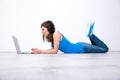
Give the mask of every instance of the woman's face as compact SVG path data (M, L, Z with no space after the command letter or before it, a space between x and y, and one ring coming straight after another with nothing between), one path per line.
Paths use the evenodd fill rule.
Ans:
M41 28L42 30L42 34L46 37L47 37L49 33L47 29L47 27L46 29L43 25Z

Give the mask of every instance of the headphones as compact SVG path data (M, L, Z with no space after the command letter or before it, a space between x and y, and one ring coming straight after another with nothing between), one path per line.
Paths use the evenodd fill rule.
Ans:
M49 25L47 29L49 32L50 33L54 33L55 29L54 28L54 23L53 25L52 21L48 21L49 23Z

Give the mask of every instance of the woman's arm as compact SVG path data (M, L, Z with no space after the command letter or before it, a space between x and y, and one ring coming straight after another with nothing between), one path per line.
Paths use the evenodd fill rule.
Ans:
M59 32L55 32L53 35L54 43L54 48L46 50L41 50L37 48L33 48L31 49L33 54L54 54L58 52L60 41L62 37L62 36Z

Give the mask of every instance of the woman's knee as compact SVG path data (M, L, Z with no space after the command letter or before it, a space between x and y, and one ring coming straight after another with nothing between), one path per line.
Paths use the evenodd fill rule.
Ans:
M107 46L104 50L104 53L106 53L110 50L109 49Z

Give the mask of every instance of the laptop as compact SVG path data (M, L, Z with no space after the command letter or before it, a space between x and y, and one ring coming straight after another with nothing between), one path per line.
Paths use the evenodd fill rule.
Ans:
M20 48L20 46L16 37L14 36L12 36L14 43L17 53L18 54L31 54L31 52L22 52Z

